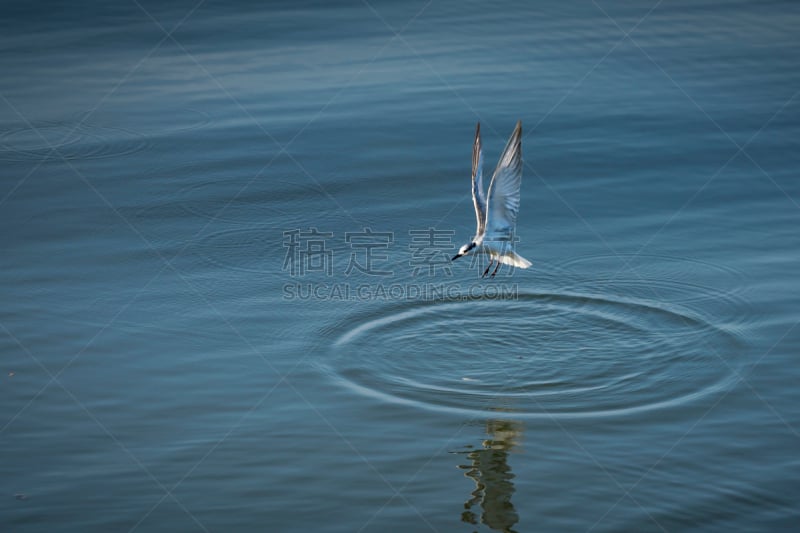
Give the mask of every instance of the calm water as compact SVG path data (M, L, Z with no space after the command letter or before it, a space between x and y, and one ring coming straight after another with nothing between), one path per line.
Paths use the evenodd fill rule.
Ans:
M140 2L4 5L0 19L0 217L3 226L0 325L0 528L4 531L570 531L787 530L800 526L800 332L799 328L800 198L800 5L795 2L580 2L492 5L482 2L258 3ZM517 248L534 267L480 280L481 264L446 260L475 230L468 181L474 123L481 121L488 174L517 119L523 120L525 164Z

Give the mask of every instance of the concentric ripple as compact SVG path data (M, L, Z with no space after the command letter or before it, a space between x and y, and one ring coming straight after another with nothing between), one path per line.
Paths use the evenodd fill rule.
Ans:
M131 154L145 149L148 145L146 138L138 133L119 128L103 127L87 123L55 122L35 123L32 127L6 131L0 134L0 160L15 161L41 160L46 158L71 160L112 158Z
M427 408L477 412L500 409L516 416L537 417L589 417L640 412L688 402L730 387L735 380L741 346L738 336L687 311L642 300L624 300L586 294L530 293L495 299L475 299L407 303L383 315L351 319L329 332L333 338L330 352L321 365L343 384L361 393L393 402L407 403Z
M660 255L628 254L588 256L573 259L561 265L574 280L574 288L586 290L609 292L676 303L694 303L725 299L731 302L743 303L738 296L743 287L743 275L730 267L700 260Z

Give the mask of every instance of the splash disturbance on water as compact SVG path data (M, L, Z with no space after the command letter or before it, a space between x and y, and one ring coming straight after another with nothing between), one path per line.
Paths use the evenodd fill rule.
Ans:
M657 305L642 299L625 299L587 293L525 293L513 299L481 299L407 303L378 318L352 319L336 331L330 356L322 364L346 386L367 395L426 408L478 412L499 407L514 417L591 417L640 412L685 403L728 388L735 380L740 341L736 332L714 325L699 315L674 305Z

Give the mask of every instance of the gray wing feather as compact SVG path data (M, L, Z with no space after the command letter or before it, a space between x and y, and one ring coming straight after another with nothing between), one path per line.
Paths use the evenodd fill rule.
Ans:
M476 131L472 154L472 196L476 214L477 224L476 236L481 235L484 231L486 223L487 203L483 190L482 170L483 164L482 147L480 133L480 123L477 123Z
M520 201L520 189L522 173L521 140L521 121L518 122L501 156L489 186L488 195L488 212L486 220L486 231L497 237L510 237L515 227Z

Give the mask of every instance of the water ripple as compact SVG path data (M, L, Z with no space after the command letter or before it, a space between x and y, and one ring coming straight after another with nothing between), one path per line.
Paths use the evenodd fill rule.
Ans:
M677 306L587 293L528 293L496 299L479 298L428 302L407 302L378 317L374 315L354 317L327 331L332 347L320 365L338 381L358 392L392 402L406 403L425 408L479 412L502 405L509 415L531 417L591 417L640 412L686 403L730 387L736 380L741 341L735 330L710 323L700 315Z
M41 122L28 127L6 131L0 134L0 160L13 161L36 161L47 158L72 160L87 159L100 159L124 156L144 150L149 144L145 136L133 131L120 128L99 126L88 123L56 122Z

